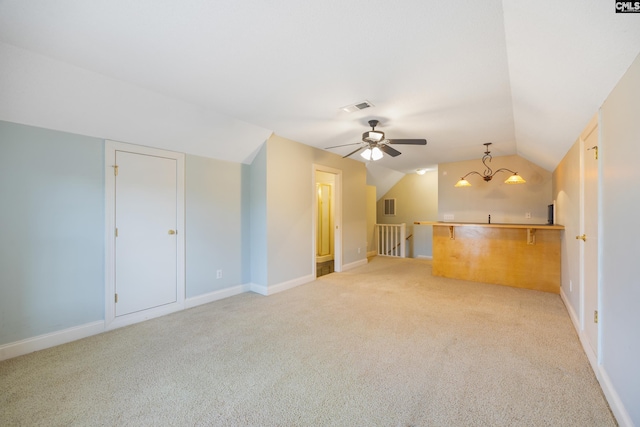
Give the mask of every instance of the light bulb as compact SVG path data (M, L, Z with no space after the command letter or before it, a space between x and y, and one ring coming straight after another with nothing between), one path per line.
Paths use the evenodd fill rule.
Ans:
M362 157L367 160L371 160L372 156L372 152L371 148L366 148L361 154Z
M383 157L383 153L378 147L374 147L372 150L371 156L373 161L376 161L382 158Z

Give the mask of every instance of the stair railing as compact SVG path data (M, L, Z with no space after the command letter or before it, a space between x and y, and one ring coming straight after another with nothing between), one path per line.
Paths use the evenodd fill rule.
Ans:
M403 224L376 224L377 255L384 256L399 257L406 258L406 245L403 243L412 236L406 237L406 224L402 223Z

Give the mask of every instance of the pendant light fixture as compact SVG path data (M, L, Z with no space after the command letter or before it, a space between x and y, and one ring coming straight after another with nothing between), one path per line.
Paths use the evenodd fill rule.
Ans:
M494 175L499 172L508 172L512 174L508 179L504 181L507 184L522 184L527 182L517 173L507 168L501 168L495 171L494 172L486 162L490 163L492 159L489 149L491 142L482 144L486 146L486 150L484 156L482 157L482 161L486 168L483 174L475 171L472 171L463 176L455 185L455 187L467 187L472 185L465 178L473 173L480 176L487 182L491 181Z

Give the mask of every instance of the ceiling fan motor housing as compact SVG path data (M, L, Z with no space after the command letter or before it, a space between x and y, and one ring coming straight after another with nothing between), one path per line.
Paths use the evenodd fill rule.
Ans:
M362 137L363 141L370 143L377 143L383 141L385 137L384 132L373 130L363 133Z

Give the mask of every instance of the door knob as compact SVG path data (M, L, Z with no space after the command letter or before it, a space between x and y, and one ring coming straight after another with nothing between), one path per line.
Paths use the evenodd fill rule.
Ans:
M581 240L586 241L586 234L581 234L583 235L576 236L576 239L580 239Z
M169 230L168 233L169 235L173 235L177 233L176 232L175 230Z

